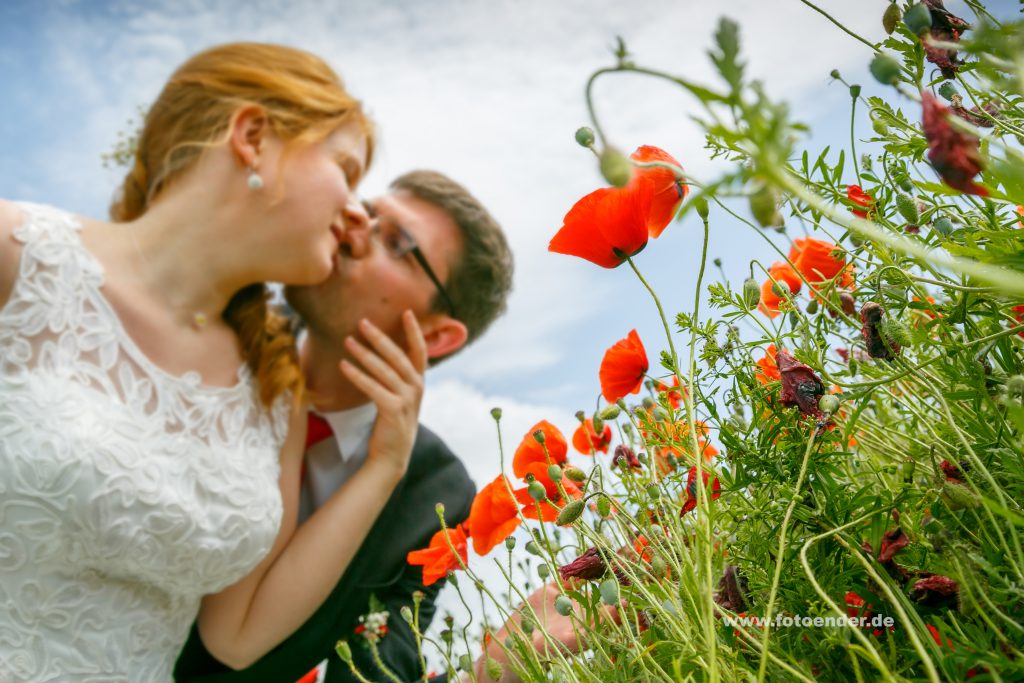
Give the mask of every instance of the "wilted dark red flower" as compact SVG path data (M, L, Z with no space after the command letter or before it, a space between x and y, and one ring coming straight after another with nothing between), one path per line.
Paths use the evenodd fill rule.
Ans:
M801 413L819 418L823 415L818 407L818 400L826 392L823 383L810 367L798 361L788 352L784 349L779 351L776 356L776 363L779 370L782 384L780 395L780 404L785 407L797 406Z
M935 98L929 91L925 90L922 94L922 125L928 145L928 157L936 171L946 185L965 193L987 196L989 192L983 187L973 182L973 178L983 170L978 138L953 128L948 119L950 111Z
M890 361L900 354L901 346L893 340L882 334L881 322L886 312L882 306L875 302L869 302L862 305L861 312L862 327L861 334L866 346L868 355L873 358L879 358Z
M586 455L590 455L594 452L607 453L612 437L612 431L610 425L605 424L600 435L594 429L592 418L586 418L575 431L572 440L574 448L579 452Z
M739 568L735 565L727 565L723 575L718 584L718 589L714 596L714 601L719 605L733 612L746 612L748 608L745 597L748 590L747 579L739 572Z
M487 554L495 546L506 539L515 529L521 521L518 516L519 506L511 493L507 478L503 475L499 475L477 493L472 503L468 520L466 524L476 553L482 556Z
M636 455L632 449L625 445L621 444L615 447L612 462L613 466L618 465L639 469L641 465Z
M982 108L975 106L968 110L962 106L962 98L958 95L954 95L951 101L950 109L956 115L966 121L978 127L990 128L995 126L993 119L1001 117L1001 111L998 105L993 102L986 103ZM983 112L988 115L984 117Z
M785 282L791 293L796 294L801 290L803 282L791 266L787 262L777 261L768 270L770 277L761 285L760 298L758 310L772 318L777 317L780 312L779 305L783 299L774 289L775 282Z
M864 219L868 218L868 213L872 210L874 203L874 199L859 186L854 184L847 187L847 196L848 200L863 208L850 210L854 215Z
M680 513L680 517L696 508L698 492L696 476L698 469L694 466L689 469L687 478L686 499ZM709 487L709 481L710 476L708 468L702 468L702 478L705 490L711 490L711 499L716 500L721 496L719 479L715 478L711 483Z
M909 539L903 531L901 527L897 527L895 530L889 531L884 534L881 542L878 558L879 562L884 563L888 562L893 559L896 553L908 545Z
M929 9L931 17L930 40L923 41L926 59L938 67L946 79L954 79L962 63L958 60L956 50L933 46L931 40L949 43L958 43L962 32L970 28L969 24L961 18L957 17L944 8L943 0L923 0Z
M911 599L926 606L937 607L954 607L957 603L959 592L959 586L957 582L949 577L938 575L932 575L915 582L910 593Z
M558 568L562 580L573 578L588 580L600 579L606 575L608 568L607 564L596 547L591 547L574 560Z
M939 466L946 480L954 483L961 484L965 484L964 477L965 473L970 470L970 463L964 460L958 464L954 464L944 459Z
M640 389L649 366L645 349L635 329L630 331L626 338L618 341L605 352L599 371L599 377L603 396L608 403L613 403L631 393L637 393Z

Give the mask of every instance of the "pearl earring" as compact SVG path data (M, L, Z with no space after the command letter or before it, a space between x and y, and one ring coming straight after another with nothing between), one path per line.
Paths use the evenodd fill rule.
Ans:
M252 191L260 190L264 184L262 177L257 173L254 167L250 166L247 181L248 186Z

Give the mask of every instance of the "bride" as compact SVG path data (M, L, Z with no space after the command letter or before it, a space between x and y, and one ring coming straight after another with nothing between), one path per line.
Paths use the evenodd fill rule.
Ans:
M191 58L174 73L145 119L132 168L111 211L113 222L88 219L42 205L0 202L0 681L170 681L173 663L194 619L210 652L229 665L243 667L280 643L317 608L344 569L344 557L294 531L305 426L302 378L287 325L268 309L264 280L298 285L322 282L332 271L345 230L365 229L365 217L352 192L373 155L370 123L335 73L320 58L296 49L259 43L217 46ZM335 505L334 530L373 523L359 514L361 495L387 498L408 464L426 361L418 328L406 321L412 349L408 355L374 333L367 336L384 363L340 370L368 386L396 366L404 382L395 437L370 454L359 493ZM297 567L313 567L296 582Z

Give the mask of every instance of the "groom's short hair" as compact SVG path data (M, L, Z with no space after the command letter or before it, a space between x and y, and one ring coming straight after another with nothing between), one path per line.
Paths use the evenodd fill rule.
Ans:
M445 287L454 305L457 319L466 325L468 332L467 345L474 341L505 311L507 297L512 288L513 258L506 239L499 224L480 202L461 185L443 174L430 170L416 170L400 176L390 184L391 191L403 191L446 212L457 226L463 241L462 252L452 265ZM439 296L435 295L432 305L433 311L442 312L447 310ZM451 356L456 352L433 360L432 364Z

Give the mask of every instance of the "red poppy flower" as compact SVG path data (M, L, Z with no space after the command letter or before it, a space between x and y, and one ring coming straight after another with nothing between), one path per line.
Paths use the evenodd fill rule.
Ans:
M686 388L682 388L682 392L678 391L680 386L678 377L673 376L673 378L671 386L659 381L657 388L657 392L665 395L669 404L672 408L677 410L681 407L683 397L688 393Z
M636 168L631 183L624 188L629 192L635 183L648 179L652 184L654 193L647 221L647 230L650 237L657 238L672 220L679 206L688 193L688 188L683 178L678 178L672 170L658 167ZM678 166L682 166L677 160L663 150L653 146L640 146L629 158L639 162L659 161Z
M941 648L943 645L938 629L934 625L930 624L926 624L927 628L931 634L933 639L937 645ZM952 650L953 646L950 640L946 638L946 646Z
M776 364L776 356L777 352L775 344L770 344L766 350L766 355L756 362L758 369L755 376L760 383L764 384L781 379L781 375Z
M688 472L686 492L687 497L679 516L684 515L696 508L698 491L696 481L696 475L697 469L694 465ZM705 491L711 490L711 500L717 500L720 496L720 483L716 477L709 486L708 482L710 474L708 469L704 468L702 471L702 477Z
M531 462L527 467L526 474L532 474L536 480L544 486L547 500L539 503L530 496L528 487L517 489L513 493L518 503L522 505L523 516L529 519L548 521L555 521L560 510L564 505L558 486L552 481L547 471L548 466L539 462ZM583 496L576 484L567 478L563 478L560 483L562 488L571 499L577 499ZM541 510L538 518L538 506Z
M639 392L645 375L649 366L645 349L635 329L630 331L626 338L617 342L606 351L600 366L599 377L603 396L608 403L613 403L628 394Z
M588 418L575 430L572 440L574 448L581 453L586 455L590 455L594 452L607 453L612 437L612 431L610 425L605 424L602 432L599 436L594 429L592 418Z
M777 352L776 359L782 385L780 393L780 404L786 407L797 406L803 414L820 417L822 413L818 407L818 400L825 392L823 383L810 367L797 361L788 351L784 349Z
M810 238L797 238L794 242L789 254L790 261L792 261L796 270L802 275L811 286L832 280L842 273L841 286L847 286L852 283L852 273L847 273L845 259L841 248L834 244L826 241Z
M970 134L954 129L948 121L949 109L940 103L929 91L925 90L922 94L922 126L928 145L928 157L936 171L946 185L965 193L987 196L989 192L983 187L973 182L973 178L984 168L979 149L979 139Z
M856 216L865 219L867 218L874 205L874 199L868 194L858 185L849 185L847 189L847 197L849 201L863 208L864 209L855 209L851 212Z
M518 515L519 506L510 491L507 479L504 475L499 475L479 492L474 499L466 526L472 539L475 552L482 556L487 554L499 543L505 540L515 529L521 521Z
M649 237L647 225L654 196L654 184L648 179L634 179L627 188L602 188L585 196L572 207L563 220L563 226L549 242L549 251L579 257L606 268L618 267L628 256L636 255L645 247Z
M1011 311L1015 313L1015 320L1020 323L1024 322L1024 305L1017 305L1019 306L1012 307ZM1024 332L1019 332L1018 336L1024 337Z
M407 556L408 565L423 565L423 582L426 587L446 576L447 572L459 569L467 560L467 546L468 540L462 525L439 531L434 534L427 548L409 552ZM446 539L446 534L458 555L453 554ZM461 565L458 558L462 560Z
M773 319L780 313L779 305L783 299L773 291L773 279L777 282L785 282L789 287L791 293L796 294L801 290L803 281L788 263L777 261L768 270L770 277L761 286L759 310Z
M528 466L533 463L538 463L542 465L546 476L546 468L551 464L560 464L566 462L568 448L565 438L557 428L546 420L542 420L533 426L524 436L513 458L513 471L516 477L521 479L525 477L528 471ZM534 436L537 431L543 432L544 444L538 443Z

